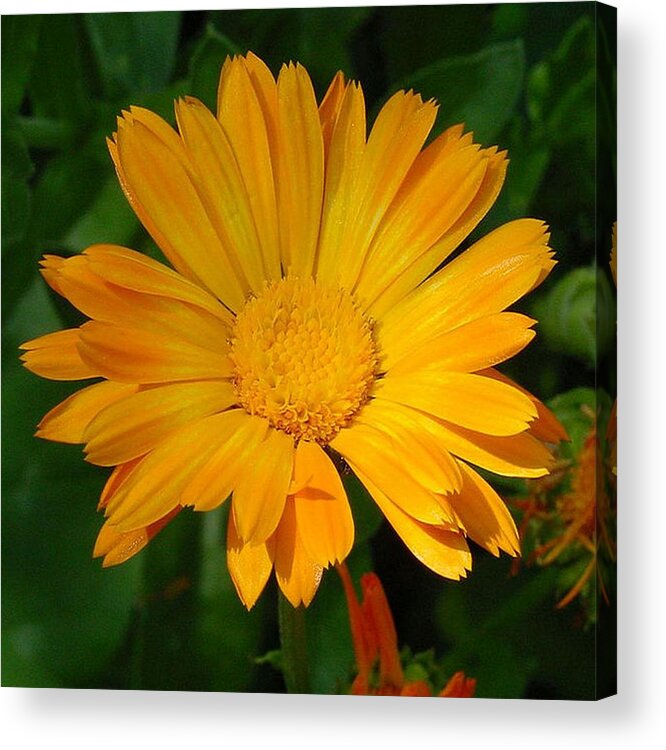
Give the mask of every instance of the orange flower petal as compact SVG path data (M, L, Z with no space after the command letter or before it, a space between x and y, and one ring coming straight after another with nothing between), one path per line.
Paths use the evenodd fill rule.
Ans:
M229 572L239 597L248 611L252 608L265 587L273 567L274 543L272 537L263 543L254 545L243 543L238 534L232 512L228 518L227 541L227 564Z
M32 372L42 377L54 380L78 380L99 377L101 373L95 366L81 358L79 347L80 343L81 328L62 330L36 338L24 343L19 347L26 352L21 356L21 360L26 368Z
M345 491L337 471L320 446L312 442L300 441L295 452L295 475L303 474L309 477L307 483L293 495L298 528L303 545L309 557L317 564L325 568L336 562L342 562L352 549L354 537L354 526L351 512Z

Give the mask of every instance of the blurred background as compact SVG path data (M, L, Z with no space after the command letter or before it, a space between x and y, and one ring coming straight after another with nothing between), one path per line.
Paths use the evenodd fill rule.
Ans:
M474 547L474 570L464 583L443 581L415 561L351 477L346 480L357 524L357 541L349 562L353 575L374 569L383 581L395 616L399 640L431 676L463 670L477 679L477 696L584 699L613 690L615 620L612 553L598 556L599 569L566 607L556 607L589 565L584 549L572 548L550 565L530 553L558 533L558 498L570 491L585 440L597 416L597 433L604 436L615 392L615 288L609 267L615 200L615 19L594 2L21 16L2 17L2 593L2 681L5 686L281 692L285 685L274 663L278 645L276 589L273 581L249 615L237 599L225 565L225 509L208 514L183 513L139 555L121 567L104 570L90 555L102 519L95 506L108 472L84 463L80 447L54 444L32 437L42 415L79 386L42 380L21 368L16 347L27 339L80 322L77 312L48 289L37 272L42 253L75 254L97 241L123 244L160 257L121 194L105 143L121 110L133 104L149 107L173 123L173 98L191 93L214 108L219 69L226 55L253 50L277 73L282 62L298 60L308 68L320 98L337 69L362 82L371 119L391 92L410 87L441 103L435 132L462 121L480 143L508 149L511 161L505 187L495 207L464 246L505 221L530 215L548 221L559 264L546 282L517 308L539 319L537 340L503 370L553 406L573 440L561 448L562 482L546 490L522 482L490 479L520 520L535 494L547 504L548 524L537 517L525 525L524 562L517 566ZM312 686L315 693L345 692L353 673L353 652L341 585L335 573L328 571L308 613ZM596 596L602 579L607 597Z

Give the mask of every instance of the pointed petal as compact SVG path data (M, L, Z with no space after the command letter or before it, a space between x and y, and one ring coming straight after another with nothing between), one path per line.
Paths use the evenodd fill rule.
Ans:
M359 478L368 490L389 522L415 557L426 566L441 576L455 580L466 577L466 572L472 568L471 556L463 535L437 526L421 523L400 509L364 475L360 474Z
M445 522L453 523L453 519L449 517L433 492L421 483L406 464L406 458L411 456L411 445L399 443L389 435L364 424L354 424L353 426L342 430L331 443L331 447L342 455L355 473L369 476L373 482L407 513L423 522L438 525Z
M515 523L504 503L491 486L472 469L461 462L460 466L463 474L463 487L459 494L451 498L451 503L460 516L469 537L494 555L499 557L499 549L513 556L519 555L520 549L518 535Z
M119 531L132 531L149 525L160 519L179 505L183 489L198 470L206 461L217 447L217 436L232 411L203 418L183 427L170 435L140 461L108 501L106 512L112 524L117 525Z
M436 369L441 371L474 372L496 365L512 357L526 347L536 334L531 328L537 321L520 314L504 312L477 319L434 338L418 350L408 353L391 368L391 375L412 373L424 369Z
M104 381L82 389L69 397L48 412L40 422L36 436L55 441L75 444L85 442L84 433L91 421L107 406L132 394L137 390L137 386Z
M342 72L338 71L332 80L319 106L319 112L323 143L326 156L328 155L331 140L333 132L340 110L346 87L345 79Z
M191 178L238 278L242 280L243 288L258 294L262 291L266 276L259 239L256 230L249 197L231 145L217 119L199 100L188 98L177 102L176 109L178 123L192 167Z
M19 348L26 351L20 358L26 368L32 372L42 377L54 380L78 380L98 377L102 374L96 367L82 359L79 350L81 329L76 328L63 330L42 336L24 343Z
M126 532L121 532L107 520L100 531L93 552L93 557L104 557L103 564L105 568L123 563L141 551L179 512L181 508L176 508L163 518L144 528Z
M230 143L242 174L247 193L250 197L252 211L269 280L279 279L281 274L278 232L277 207L271 149L271 143L276 141L275 111L277 107L277 96L275 84L270 81L256 60L248 65L241 57L226 60L221 74L218 92L218 119Z
M166 143L150 128L132 118L120 121L116 139L116 149L111 152L117 161L119 176L132 207L175 268L184 275L208 289L233 310L239 310L244 300L243 289L222 246L204 206L190 178L184 150L180 141L178 151L174 151L171 143Z
M227 541L227 566L238 595L245 607L249 610L253 607L265 587L273 567L274 544L272 538L263 543L255 545L244 544L238 535L232 512L228 518Z
M502 311L532 289L555 264L547 244L548 237L545 225L537 220L526 219L509 223L492 232L445 266L384 314L377 329L378 343L385 356L383 366L388 369L409 351L417 350L433 338L473 320Z

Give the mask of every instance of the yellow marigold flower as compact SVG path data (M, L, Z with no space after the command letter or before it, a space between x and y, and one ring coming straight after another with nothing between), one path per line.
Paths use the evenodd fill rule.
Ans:
M469 464L510 476L535 477L547 474L552 458L541 441L558 441L562 429L538 401L493 369L531 342L535 320L504 310L540 283L554 266L546 225L532 218L501 226L433 274L490 209L502 185L507 153L476 145L461 125L449 128L424 148L438 108L413 92L398 91L383 107L367 137L363 91L338 73L318 107L309 75L301 65L283 65L277 79L253 53L225 61L221 74L216 117L196 98L176 102L177 131L153 113L135 106L123 113L108 147L128 201L174 269L121 246L95 245L74 258L44 257L42 273L49 284L91 319L80 327L50 334L23 344L25 367L44 377L67 380L102 379L64 401L41 420L38 436L84 445L88 462L115 468L101 498L106 520L94 551L110 566L131 557L185 506L208 512L232 497L228 528L228 566L241 600L251 608L274 568L280 588L294 605L310 603L325 567L345 559L353 544L354 528L347 496L330 456L340 454L359 477L404 542L422 562L441 575L458 580L471 566L467 535L495 554L519 551L515 524L501 500Z
M433 697L433 692L425 680L409 681L405 679L400 657L394 620L380 578L374 573L366 573L361 578L362 602L358 600L349 572L345 564L340 564L338 570L344 587L358 672L349 691L355 695L388 695L418 697ZM464 672L456 672L438 695L442 697L473 697L476 687L476 680L465 676Z

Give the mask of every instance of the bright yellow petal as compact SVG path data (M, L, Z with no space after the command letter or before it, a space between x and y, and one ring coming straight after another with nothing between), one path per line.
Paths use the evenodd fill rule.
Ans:
M472 469L461 462L460 466L464 477L462 491L450 501L460 516L468 535L477 543L497 557L500 549L515 557L520 551L518 534L514 521L502 500L487 482Z
M194 420L223 411L235 403L235 393L231 383L224 381L199 381L194 383L173 383L141 390L111 404L100 412L90 423L85 432L87 460L94 464L110 466L126 462L150 451L173 431Z
M75 444L85 442L84 432L89 424L103 409L111 404L132 394L137 390L137 386L104 381L84 388L73 394L48 412L40 421L36 436L55 441Z
M241 57L226 61L221 74L218 92L218 119L231 145L242 174L247 193L251 198L251 207L268 277L273 280L281 278L279 246L277 208L270 142L277 137L270 132L276 128L273 120L277 104L275 86L260 72L261 66L254 63L248 65Z
M234 522L233 513L230 513L228 518L227 541L227 564L229 572L239 597L248 610L252 608L265 587L273 567L273 551L274 543L272 538L261 544L253 545L243 543L238 534Z
M234 514L235 524L241 539L245 542L256 544L264 542L275 530L282 515L292 474L294 455L294 442L291 436L281 431L270 429L268 435L248 460L247 469L240 477L233 494L232 510Z
M293 497L298 529L302 543L310 559L325 568L332 564L343 561L352 549L354 537L354 527L351 511L344 488L337 471L320 446L312 442L300 441L296 449L294 473L297 478L302 476L304 485Z
M77 380L98 377L102 374L96 367L87 362L82 360L79 349L81 329L66 329L42 336L24 343L19 347L25 352L20 358L26 368L32 372L42 377L54 380Z
M333 284L342 276L342 260L344 236L348 224L357 208L354 191L359 177L366 141L366 121L365 104L362 89L352 81L346 88L339 113L332 131L327 156L325 185L316 273L317 277Z
M407 405L463 427L490 435L512 435L525 431L536 415L536 409L532 401L517 389L490 378L475 374L431 371L421 371L410 375L388 375L378 383L375 393L376 397Z
M555 264L547 244L548 237L545 225L537 220L525 219L506 224L488 235L452 261L384 314L377 328L378 345L384 354L383 366L387 369L408 352L419 349L433 338L473 320L502 311L532 289Z
M274 560L276 576L280 588L285 596L294 607L301 605L308 606L312 600L321 580L323 568L311 559L304 548L299 532L293 498L288 498L274 539L275 547Z
M355 473L367 476L407 513L425 523L433 524L452 523L453 519L449 517L433 492L421 483L413 471L411 465L413 451L418 453L418 443L400 443L390 435L364 424L354 424L353 426L342 430L329 445L342 455Z
M143 254L117 245L100 244L91 246L84 251L84 255L88 258L92 272L101 278L124 289L186 302L209 312L229 327L233 322L233 315L214 296L171 269Z
M81 356L87 367L112 380L129 383L157 383L184 380L204 380L231 377L232 369L229 358L222 352L218 354L172 337L101 322L94 321L85 324L81 329L79 348Z
M436 141L418 156L382 221L373 240L355 292L373 315L377 314L372 303L390 284L393 280L433 246L458 219L473 200L482 183L489 164L488 155L476 145L458 145L465 141L452 142L448 140L443 147ZM432 270L444 260L443 256L432 260Z
M494 148L483 151L487 162L483 178L476 193L458 219L446 231L443 236L422 253L414 258L404 270L394 274L391 281L372 304L371 313L376 317L381 317L421 283L425 279L451 254L479 223L494 203L499 193L505 177L508 161L506 152L499 152Z
M306 70L300 65L282 66L278 79L278 136L277 193L282 265L286 272L302 277L311 275L314 265L321 218L323 188L324 152L319 114L312 84Z
M188 174L182 152L175 153L157 134L142 123L130 118L120 123L116 138L117 148L115 152L122 172L121 181L128 192L128 197L137 214L176 269L212 292L233 310L241 309L244 299L243 288L233 269L207 212Z
M421 523L403 511L396 505L365 476L361 474L359 478L364 484L383 513L405 544L418 560L439 575L455 580L466 577L466 572L472 568L471 554L462 534L432 525Z
M214 351L224 348L229 335L228 326L217 316L197 306L171 298L129 290L108 282L94 272L90 257L84 254L67 259L57 270L59 292L84 314L92 319L139 329L159 335L169 335L188 341L197 346Z
M454 329L433 339L421 348L406 355L391 368L391 375L404 374L425 369L437 369L441 371L474 372L500 363L512 357L526 347L536 334L531 328L537 321L520 314L504 312L478 319Z
M437 109L433 102L423 103L419 95L402 91L395 94L382 108L372 128L364 153L350 204L354 210L348 218L340 255L340 281L343 287L353 289L375 232L432 127Z
M235 410L226 422L217 437L218 448L210 458L197 472L183 490L181 501L182 505L193 506L196 511L208 511L218 506L228 498L238 483L240 475L248 471L248 460L266 437L268 422L264 419L250 415L242 410Z
M178 102L176 108L178 124L192 167L191 178L209 215L229 259L245 290L250 289L256 294L261 292L266 275L259 241L252 213L251 205L239 167L228 139L218 121L199 100L189 97Z
M109 499L106 508L107 515L120 532L131 531L150 525L166 515L180 504L183 490L191 478L206 461L218 446L217 437L230 411L201 419L172 433L138 463Z
M436 494L448 494L460 490L462 479L457 463L450 454L445 444L431 433L424 429L423 422L430 417L397 403L381 399L373 399L361 410L356 419L358 424L365 424L383 433L386 440L386 450L395 455L409 456L409 471L418 482Z

